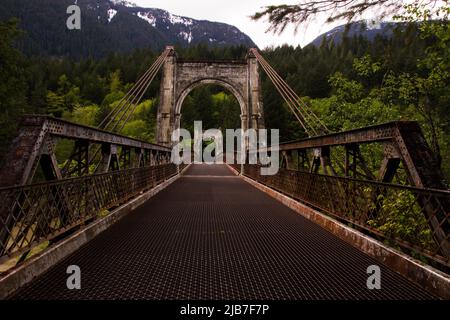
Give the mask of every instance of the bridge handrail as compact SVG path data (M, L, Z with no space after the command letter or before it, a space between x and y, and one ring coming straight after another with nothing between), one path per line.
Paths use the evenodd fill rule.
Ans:
M22 125L32 125L41 124L47 121L49 124L47 129L49 133L55 136L70 138L80 138L94 142L108 142L104 140L96 138L96 134L101 134L105 136L112 137L109 142L119 145L124 145L134 147L138 147L163 151L172 151L169 147L156 144L123 135L118 133L112 132L86 125L75 123L67 120L46 115L27 114L22 117L21 122ZM69 128L64 130L62 128L58 128L58 125L65 125ZM86 130L85 132L81 133L75 129L77 128Z
M17 185L2 187L0 187L0 192L10 190L25 190L41 186L51 186L58 185L62 183L67 183L71 182L76 183L79 181L89 177L97 177L108 176L114 173L124 173L136 171L140 169L150 168L155 167L162 166L168 164L163 164L159 165L150 166L135 168L121 169L120 171L116 171L104 173L96 173L88 176L74 177L66 178L58 180L47 181L43 181L30 184L26 185Z
M406 254L419 254L431 264L447 272L450 267L450 258L446 253L448 243L438 241L435 232L430 226L430 220L442 225L450 220L450 192L446 190L441 190L422 188L344 177L339 177L281 168L275 176L263 176L260 172L260 165L253 165L245 164L243 171L244 175L324 213L336 219L349 223L355 228L379 239L389 241L393 246L400 247ZM395 230L395 224L403 218L403 229ZM434 216L430 217L428 212L433 212ZM443 238L448 239L450 235L446 234ZM429 215L423 214L426 209Z
M149 161L167 162L170 157L171 151L169 147L155 144L96 128L44 115L24 115L19 126L18 133L11 143L10 148L0 168L0 185L4 187L29 184L33 182L38 166L42 169L46 180L61 179L69 177L74 173L79 176L91 173L91 165L95 167L95 172L105 172L110 171L112 167L119 166L118 162L120 157L128 162L123 163L125 167L140 166ZM74 142L72 151L61 169L55 152L58 142L66 139ZM131 150L136 150L132 155Z
M263 151L275 147L281 151L286 150L295 150L305 148L312 148L328 146L333 146L357 143L361 144L366 143L371 143L393 139L395 134L395 130L399 125L406 124L415 124L415 121L393 121L389 122L338 132L321 135L295 140L283 142L280 143L276 146L270 146L266 148L259 148Z
M211 60L205 59L189 59L177 58L177 62L181 64L231 64L239 64L246 65L249 63L245 60L241 59L209 59Z
M127 202L141 193L159 184L178 173L176 164L163 164L110 172L28 185L0 188L0 251L0 264L4 261L22 256L19 261L23 260L33 248L43 245L48 241L55 242L66 236L80 226L89 224L99 217L107 215L110 210Z
M282 168L278 170L284 170L292 172L298 172L305 173L316 176L321 176L325 178L333 177L337 180L350 181L357 183L369 183L372 185L377 185L381 187L389 187L402 189L407 190L414 192L421 192L441 194L441 196L450 197L450 189L445 190L445 189L428 188L406 185L395 183L389 183L373 180L366 180L358 178L338 176L332 176L320 173L313 173L291 169Z

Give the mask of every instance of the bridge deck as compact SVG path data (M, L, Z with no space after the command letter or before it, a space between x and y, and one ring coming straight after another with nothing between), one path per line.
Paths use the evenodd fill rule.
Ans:
M417 299L433 297L413 283L383 266L378 262L236 177L224 166L193 165L182 178L154 197L145 204L22 289L12 298L39 299ZM366 268L373 264L380 265L382 272L382 290L368 290L366 286ZM66 286L66 267L73 264L80 266L82 277L82 290L68 290Z

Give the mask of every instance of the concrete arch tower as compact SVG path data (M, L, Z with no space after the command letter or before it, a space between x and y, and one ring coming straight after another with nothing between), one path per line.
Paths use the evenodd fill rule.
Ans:
M194 88L207 84L216 84L222 86L235 96L240 105L241 111L241 128L245 130L249 128L259 129L264 127L264 119L258 61L253 54L249 53L244 61L182 61L177 58L176 52L172 49L171 54L165 59L160 90L160 98L157 121L157 143L162 145L171 146L171 133L180 127L180 123L183 101Z

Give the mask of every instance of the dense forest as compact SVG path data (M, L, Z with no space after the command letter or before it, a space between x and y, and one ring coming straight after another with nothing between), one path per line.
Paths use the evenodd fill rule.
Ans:
M370 41L361 36L344 37L340 43L324 41L319 47L310 45L304 48L287 46L264 49L262 54L299 95L314 109L333 132L395 120L416 120L420 122L430 145L439 157L446 177L450 176L450 138L449 121L450 83L449 23L436 21L432 23L409 23L393 31L390 37L378 36ZM47 114L94 126L114 107L136 80L160 54L147 49L139 49L129 54L112 53L101 59L85 58L78 61L59 57L26 57L14 45L23 35L15 19L0 22L0 100L0 155L5 152L14 133L21 115L28 113ZM233 96L219 87L206 86L194 90L186 100L183 109L183 125L189 129L194 120L204 120L204 127L231 128L239 126L239 108ZM262 73L264 113L267 127L280 129L281 141L304 137L304 133L266 76ZM142 103L138 106L131 120L123 129L124 134L151 141L154 139L160 80L156 78L147 92ZM178 55L184 59L244 59L248 51L244 46L221 48L208 48L205 44L185 48L177 48Z
M82 11L82 30L71 31L65 28L67 17L66 11L68 6L74 4L74 0L1 0L0 5L0 20L7 20L13 17L20 17L19 27L27 32L17 41L17 45L25 54L33 54L59 56L68 56L74 59L78 59L89 56L100 58L105 56L110 52L129 53L136 48L150 48L156 51L162 51L167 44L177 44L183 47L205 42L217 46L237 45L244 44L248 46L254 46L253 41L245 34L239 31L236 27L222 23L199 20L173 15L166 10L128 6L112 0L78 0L78 5Z

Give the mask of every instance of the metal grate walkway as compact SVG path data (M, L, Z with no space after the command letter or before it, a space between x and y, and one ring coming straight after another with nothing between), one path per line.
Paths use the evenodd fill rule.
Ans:
M258 299L428 299L433 297L413 283L383 266L376 261L238 178L233 178L227 167L220 165L192 165L180 179L136 210L18 292L11 298L18 299ZM68 290L66 286L66 267L73 264L80 266L82 275L82 290ZM381 290L368 290L366 286L366 268L373 264L381 265L382 273Z

